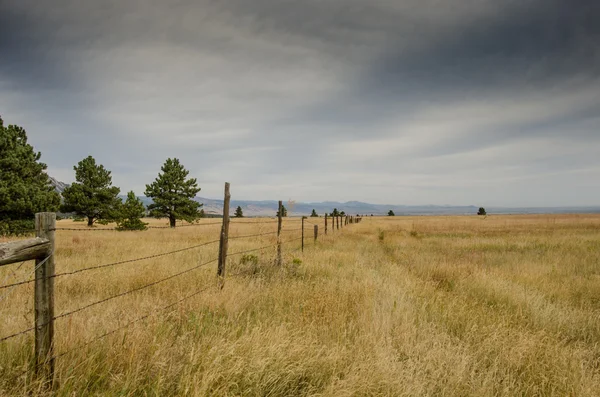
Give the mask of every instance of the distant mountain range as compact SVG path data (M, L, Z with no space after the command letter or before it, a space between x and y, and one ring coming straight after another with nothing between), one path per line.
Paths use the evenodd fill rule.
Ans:
M305 203L300 202L292 203L284 202L290 216L310 215L313 209L321 216L332 212L335 207L349 215L387 215L389 210L393 210L396 216L409 215L471 215L477 213L479 206L472 205L464 206L418 205L390 205L372 204L358 201L340 202L327 201L323 202ZM584 207L485 207L488 214L535 214L582 213L600 213L600 206ZM232 213L237 206L241 207L245 216L249 217L264 216L275 216L278 208L278 202L274 200L259 201L243 200L232 200L230 204ZM204 211L208 214L222 214L223 206L222 200L197 197L194 199L203 204ZM61 194L68 185L49 176L51 185ZM137 196L146 206L152 202L150 198L143 196Z
M64 190L65 188L69 186L68 184L61 182L50 176L48 176L50 183L54 188L55 190L61 194Z

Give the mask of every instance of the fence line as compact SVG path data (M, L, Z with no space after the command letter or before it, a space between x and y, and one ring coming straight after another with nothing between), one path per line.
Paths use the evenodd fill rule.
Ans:
M51 278L55 278L68 275L71 275L87 271L110 267L118 265L140 261L165 256L198 248L219 242L219 240L214 240L208 242L176 250L158 254L115 262L101 265L93 266L66 272L54 274L50 276L46 277L46 279ZM24 281L18 282L11 284L0 286L0 289L4 289L16 286L21 285L27 284L35 282L36 278Z
M180 227L222 225L220 239L157 254L77 269L60 273L54 273L54 231L117 231L117 228L98 228L88 229L55 227L55 214L49 213L36 214L36 232L39 238L22 242L0 244L1 265L22 261L15 270L19 270L25 261L35 259L36 265L33 271L35 278L0 286L0 290L27 284L35 283L35 309L36 317L34 326L0 338L0 343L35 331L36 349L36 374L45 380L51 386L54 376L54 360L135 324L159 312L170 309L180 303L209 289L210 286L202 288L187 296L162 308L130 321L125 324L64 352L53 354L53 345L54 321L65 318L115 299L155 286L218 261L218 271L219 285L223 288L226 258L277 247L275 264L282 265L282 246L302 240L301 247L292 251L304 250L305 236L305 226L310 224L314 231L314 245L318 238L318 224L308 221L308 217L293 219L287 218L285 224L301 220L302 224L299 228L283 229L282 202L279 202L278 219L261 221L229 221L229 183L225 184L224 212L222 222L201 223L178 225ZM208 246L220 242L218 257L146 284L84 305L75 309L54 316L53 294L55 278L161 257ZM277 243L269 245L228 253L228 240L248 239L277 234ZM233 236L228 236L230 223L234 225L267 224L277 224L277 231L264 232ZM331 217L332 231L349 224L358 223L361 218L346 217L342 219L337 216ZM301 237L282 240L281 233L301 231ZM166 229L170 226L150 226L149 229ZM14 289L9 289L0 299L1 302ZM248 272L243 271L228 276L234 277ZM327 231L327 216L325 216L325 235ZM37 371L38 367L44 367L42 374ZM11 272L16 278L16 271Z
M45 326L51 323L55 320L69 316L105 302L148 288L182 275L217 261L217 258L209 261L164 278L148 284L105 298L83 306L74 310L52 317L49 321L43 323L8 336L0 338L0 342L13 338L32 331L39 327Z

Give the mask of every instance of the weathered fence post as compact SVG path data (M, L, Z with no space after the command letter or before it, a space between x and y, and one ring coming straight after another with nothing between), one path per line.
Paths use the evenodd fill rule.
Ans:
M283 265L282 264L282 259L281 240L282 218L282 203L281 199L278 203L278 220L277 241L277 253L276 264L279 266Z
M221 230L219 251L218 266L218 275L220 287L222 288L224 287L225 275L226 263L228 247L228 236L230 219L229 217L230 195L230 184L226 181L224 191L223 216L222 228Z
M314 225L314 242L316 243L318 236L318 225Z
M324 234L327 235L327 214L326 212L324 220L325 222L324 226L325 224Z
M302 242L301 247L302 253L304 250L304 232L305 218L306 217L302 216Z
M335 220L336 218L336 222L337 228L339 230L340 227L339 216L336 216Z
M36 376L45 378L48 387L52 385L54 374L53 342L54 326L53 322L54 316L54 284L55 264L54 259L55 243L56 213L45 212L35 214L35 222L36 236L40 238L47 239L50 243L50 250L47 257L36 259L35 264L34 310L35 312L35 344Z

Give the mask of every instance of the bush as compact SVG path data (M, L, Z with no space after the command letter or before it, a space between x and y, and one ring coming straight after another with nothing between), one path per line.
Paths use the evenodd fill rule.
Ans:
M34 233L35 225L35 220L7 220L5 221L0 221L0 236L21 236L30 234Z

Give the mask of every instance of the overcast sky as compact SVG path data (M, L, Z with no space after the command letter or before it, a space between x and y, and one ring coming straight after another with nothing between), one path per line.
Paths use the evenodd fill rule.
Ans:
M521 206L599 205L600 197L600 1L566 0L181 0L177 1L111 0L0 0L0 115L6 123L22 125L53 176L65 182L74 181L73 165L90 154L112 172L114 184L141 195L167 157L178 157L198 180L203 197L222 198L223 182L230 181L234 199L290 199L298 201L357 200L375 203Z

